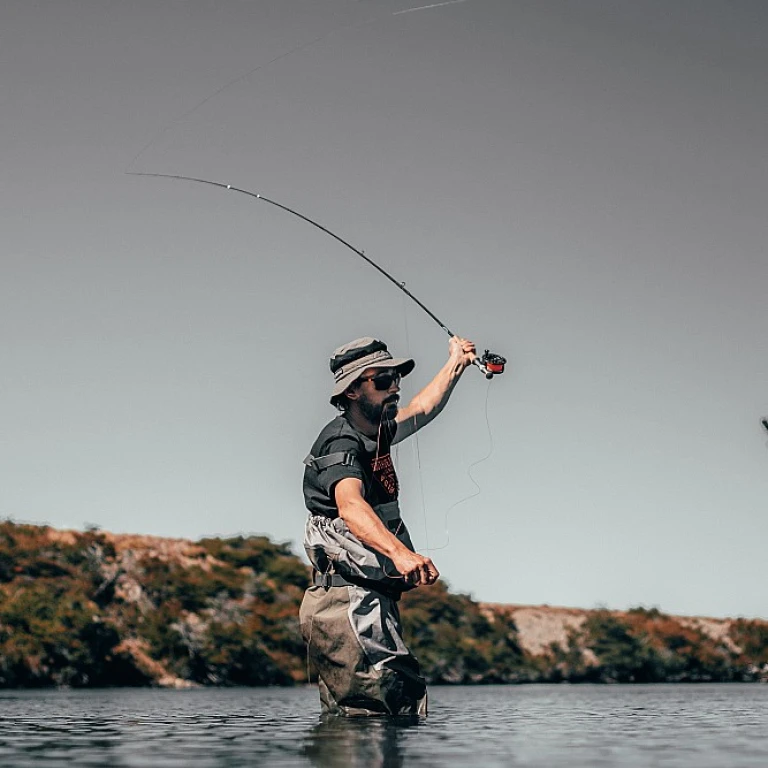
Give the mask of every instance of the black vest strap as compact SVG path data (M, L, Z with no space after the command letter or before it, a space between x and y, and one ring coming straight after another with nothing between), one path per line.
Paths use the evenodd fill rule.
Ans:
M303 463L319 472L332 466L338 465L347 466L351 466L355 464L355 455L350 452L338 452L315 458L310 454L305 458Z
M359 586L383 595L394 601L398 601L403 591L410 589L414 586L409 585L401 579L392 579L390 584L361 578L353 577L347 578L337 573L321 573L313 568L312 585L322 587L327 590L332 587L347 586Z

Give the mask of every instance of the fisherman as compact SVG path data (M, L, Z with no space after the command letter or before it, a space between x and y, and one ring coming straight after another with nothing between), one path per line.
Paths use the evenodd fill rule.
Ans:
M330 401L341 413L323 428L305 461L303 492L309 513L303 543L313 567L313 582L306 592L300 610L301 631L316 669L323 713L350 716L426 714L426 684L416 659L404 644L397 602L404 591L436 582L440 574L430 558L416 553L398 507L398 482L390 452L391 445L405 439L434 419L443 409L464 370L476 356L473 342L454 336L449 341L449 359L430 382L404 408L399 408L399 383L416 365L411 358L393 358L384 343L371 337L359 338L335 350L329 364L335 380Z

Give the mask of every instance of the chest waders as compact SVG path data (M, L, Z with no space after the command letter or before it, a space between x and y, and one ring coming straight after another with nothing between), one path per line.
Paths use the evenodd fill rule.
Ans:
M313 585L306 592L300 611L301 630L308 649L308 658L317 670L323 712L352 716L379 715L411 715L426 714L426 684L419 672L418 662L408 649L403 639L397 602L402 592L412 588L398 573L390 559L364 545L350 530L342 518L311 514L306 523L304 545L314 569ZM376 515L404 545L414 550L396 500L373 506Z

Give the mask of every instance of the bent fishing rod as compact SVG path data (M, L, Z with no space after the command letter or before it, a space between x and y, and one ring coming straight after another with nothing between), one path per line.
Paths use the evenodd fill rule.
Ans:
M281 203L257 193L228 184L189 176L159 173L125 171L127 175L141 176L172 179L209 185L226 190L240 193L265 202L295 216L320 230L345 246L384 276L418 305L451 338L456 335L422 302L407 289L405 282L398 281L380 266L358 249L329 229L301 213ZM489 379L504 372L506 362L505 358L486 349L482 357L475 356L472 363Z

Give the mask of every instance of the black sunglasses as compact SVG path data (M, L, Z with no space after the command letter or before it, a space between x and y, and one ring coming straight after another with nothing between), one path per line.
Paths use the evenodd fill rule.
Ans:
M381 391L389 390L393 383L399 384L402 378L400 372L383 372L367 377L361 377L359 381L371 381L373 384L376 390Z

